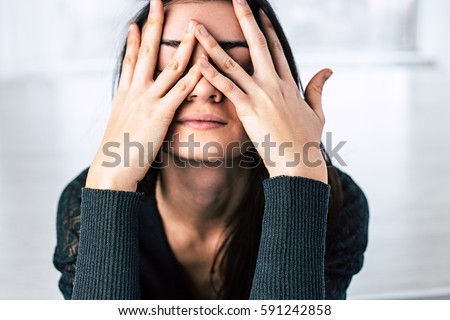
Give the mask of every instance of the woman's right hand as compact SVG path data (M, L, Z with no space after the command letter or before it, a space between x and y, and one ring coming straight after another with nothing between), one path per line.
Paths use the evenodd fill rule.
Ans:
M187 74L183 76L195 46L194 23L190 22L185 35L180 45L171 61L155 79L164 18L164 10L161 0L152 0L148 18L141 35L138 26L134 23L130 26L127 42L127 47L123 62L117 93L113 100L111 113L102 142L90 167L86 183L86 188L128 191L136 191L138 182L143 179L155 158L160 148L177 109L183 102L201 78L201 74L195 63Z

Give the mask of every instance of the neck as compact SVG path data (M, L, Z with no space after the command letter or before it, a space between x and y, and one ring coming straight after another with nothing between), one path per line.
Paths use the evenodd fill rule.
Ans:
M179 161L171 154L162 152L162 163L156 183L156 197L162 219L196 232L199 237L208 237L209 233L222 232L225 228L228 218L234 213L241 201L248 181L251 170L238 165L239 159L235 159L231 166L229 165L214 166L210 163L187 160Z
M171 154L161 152L162 159L156 183L155 197L169 243L177 259L183 267L191 284L196 296L203 299L206 297L217 298L211 286L209 274L215 257L226 236L226 229L229 218L238 208L247 187L251 171L238 165L240 159L236 159L231 165L214 167L210 163L184 160L180 161ZM219 288L223 280L220 272L215 272L213 279L214 287ZM220 255L218 262L223 258Z

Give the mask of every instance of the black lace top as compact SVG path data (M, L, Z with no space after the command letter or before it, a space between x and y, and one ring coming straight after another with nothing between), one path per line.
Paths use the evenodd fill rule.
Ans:
M353 275L359 272L363 264L363 255L367 245L368 221L368 207L366 199L362 191L348 175L338 170L344 193L344 202L342 210L333 223L331 228L328 232L327 247L325 253L324 269L325 299L345 299L347 290ZM165 236L158 210L153 196L151 193L140 199L137 215L139 268L139 299L194 299L184 279L180 276L181 272ZM57 213L57 244L55 249L53 262L55 266L61 273L59 288L66 299L72 299L80 236L82 191L84 187L88 168L66 186L60 198ZM99 196L94 190L94 198Z

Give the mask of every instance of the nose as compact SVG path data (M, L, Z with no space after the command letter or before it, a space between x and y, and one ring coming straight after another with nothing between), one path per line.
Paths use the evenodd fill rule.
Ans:
M202 77L191 92L186 99L189 103L190 102L198 101L204 103L209 102L213 102L217 103L221 102L223 98L223 94L212 85L206 78ZM207 53L201 45L198 43L192 55L190 65L192 65L198 61L202 56L206 57L211 64L214 65L210 60Z

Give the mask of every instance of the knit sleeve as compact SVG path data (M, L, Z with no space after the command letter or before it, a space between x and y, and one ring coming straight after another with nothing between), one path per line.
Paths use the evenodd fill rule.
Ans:
M137 209L139 201L143 196L143 192L130 192L88 189L84 188L89 167L66 186L59 200L57 214L57 243L53 258L54 265L61 273L59 287L65 299L135 299L139 297L138 269L137 220Z
M309 300L324 299L325 295L324 263L328 201L330 186L319 181L301 177L287 176L277 176L263 181L265 204L260 244L252 287L249 299L302 299Z
M132 192L83 188L81 198L81 229L76 272L72 299L93 300L104 300L139 299L139 274L137 217L138 205L144 194L140 192Z
M325 270L326 280L326 299L346 299L346 292L354 275L360 271L363 265L364 255L368 242L368 233L369 211L367 200L363 192L357 184L346 174L338 170L340 176L344 197L343 206L338 215L333 219L333 223L329 225L326 254L326 266Z
M80 232L80 216L81 190L85 184L88 169L86 169L65 187L59 199L57 210L56 226L57 242L53 257L53 263L57 270L61 272L61 276L58 284L59 288L65 299L71 299L72 297L76 262Z

